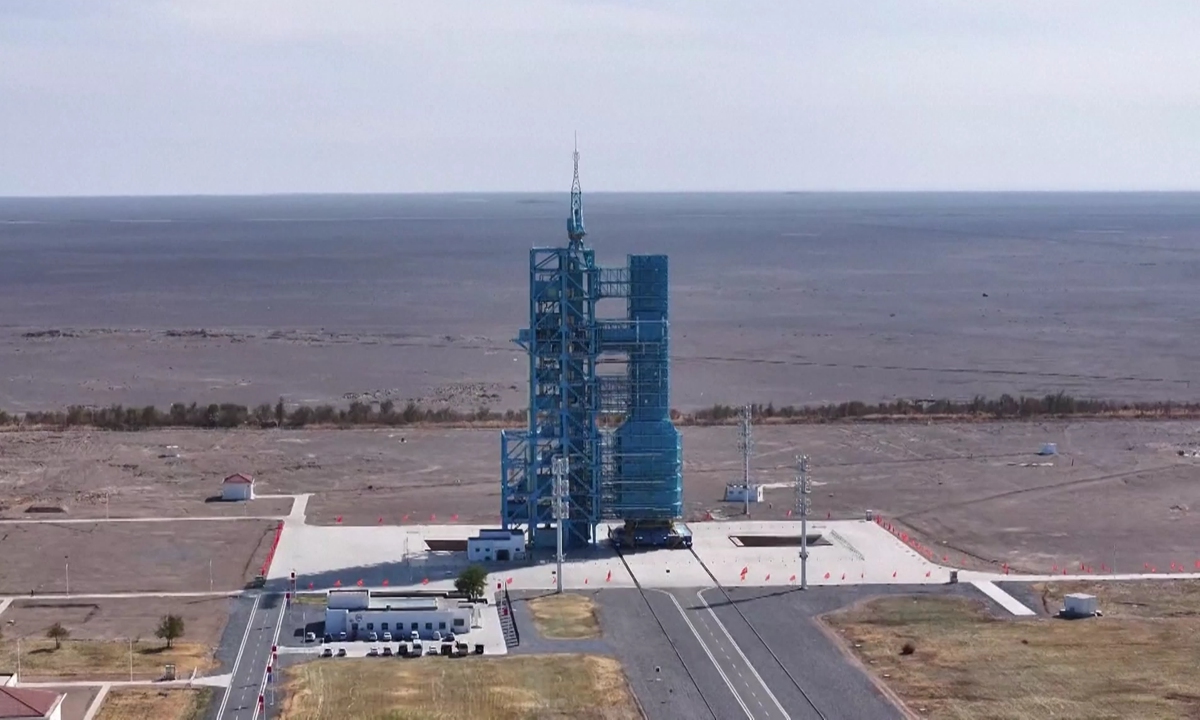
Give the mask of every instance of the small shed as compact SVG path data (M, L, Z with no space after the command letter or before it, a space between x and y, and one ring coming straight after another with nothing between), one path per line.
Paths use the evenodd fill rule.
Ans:
M240 473L236 473L227 477L223 480L221 498L226 501L247 501L254 499L254 479L247 475Z
M1097 601L1095 596L1089 594L1079 593L1073 593L1065 596L1062 614L1069 617L1091 617L1097 615Z
M467 543L468 557L471 562L504 561L526 560L526 543L523 531L516 529L481 529L479 535L468 539Z

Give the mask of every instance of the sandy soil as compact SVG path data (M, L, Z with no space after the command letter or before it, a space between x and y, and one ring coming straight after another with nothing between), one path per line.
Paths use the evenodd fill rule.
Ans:
M257 574L273 539L277 522L240 520L178 523L96 523L0 525L0 594L53 593L65 592L69 572L71 593L208 591L210 587L209 564L212 560L212 587L217 590L239 589Z
M6 643L20 637L43 638L46 629L56 622L60 622L70 631L72 640L124 640L136 638L157 642L154 632L161 617L169 613L182 616L185 624L185 633L181 641L214 645L219 641L232 601L227 598L128 598L117 600L96 600L52 599L16 600L4 613Z
M1079 563L1134 571L1148 564L1167 569L1172 561L1191 567L1199 554L1193 541L1200 529L1199 460L1178 455L1200 444L1199 424L1192 422L1089 421L1024 423L767 425L755 428L754 477L767 484L766 504L752 508L755 519L782 519L792 504L793 457L800 451L811 456L814 514L858 518L868 507L915 530L957 562L965 556L1040 572ZM377 430L235 431L170 430L139 433L0 434L0 448L21 447L20 455L5 453L8 473L0 477L8 495L18 494L13 479L61 473L80 464L72 448L88 457L150 448L153 455L135 470L106 464L92 474L71 476L95 486L131 483L147 488L189 477L217 477L216 468L242 468L258 476L262 493L314 492L307 511L309 523L375 524L425 521L496 522L499 509L498 468L499 443L497 430L391 429ZM690 519L738 516L742 508L721 502L724 484L741 477L735 427L696 427L683 429L686 513ZM208 552L189 540L187 581L158 583L184 589L206 589ZM48 587L59 588L61 551L43 551L49 570L35 572ZM220 540L248 552L256 540L244 528L245 537ZM1036 454L1043 442L1057 442L1060 455L1042 458ZM179 448L171 464L152 456L169 445ZM226 582L235 583L243 565L230 560ZM14 564L6 563L1 577L21 577ZM171 510L170 490L161 492L163 513ZM71 483L64 478L58 496L71 492Z

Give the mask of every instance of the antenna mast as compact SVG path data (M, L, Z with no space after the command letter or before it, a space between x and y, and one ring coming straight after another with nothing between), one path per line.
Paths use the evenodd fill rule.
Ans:
M582 196L579 175L579 155L576 136L573 158L574 170L571 192L571 215L567 222L568 236L572 247L578 247L582 245L582 240L586 234L582 212Z

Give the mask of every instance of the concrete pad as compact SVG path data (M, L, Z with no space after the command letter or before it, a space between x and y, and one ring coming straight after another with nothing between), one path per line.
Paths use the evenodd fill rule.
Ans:
M360 580L367 587L403 589L451 590L456 575L469 564L464 552L429 552L426 539L464 540L479 533L482 525L328 526L288 524L283 531L270 572L270 579L283 579L296 572L298 589L304 591L312 583L314 589L356 586ZM615 552L604 547L569 553L564 563L564 586L574 589L593 589L601 587L633 587L633 580ZM552 558L544 556L531 563L485 563L489 573L489 591L494 591L496 582L505 582L509 589L550 589L556 586L556 566Z
M681 549L657 549L629 552L624 556L632 574L644 588L700 587L709 587L713 585L712 579L696 555Z
M832 544L809 547L808 582L812 585L888 584L934 584L948 582L950 570L930 562L890 533L872 522L862 520L809 522L809 534L819 533ZM799 584L800 575L799 547L739 547L729 537L735 535L799 535L800 523L796 521L732 521L690 523L695 553L722 585L770 586Z

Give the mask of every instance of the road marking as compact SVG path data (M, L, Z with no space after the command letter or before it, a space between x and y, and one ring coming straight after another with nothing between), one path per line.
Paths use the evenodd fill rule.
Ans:
M723 624L716 615L703 596L703 589L697 592L697 597L707 610L713 619L754 676L762 686L766 693L770 698L786 720L791 720L790 716L761 677L753 665L748 659Z
M239 665L255 619L255 615L262 595L256 595L247 622L246 629L232 668L231 675L231 686L226 692L217 715L218 720L223 719L228 704L229 698L232 693L232 685L237 676L237 670Z
M1027 607L1014 597L1003 590L990 581L974 581L972 584L983 593L1003 607L1007 611L1016 616L1034 616L1035 612Z
M276 622L271 647L277 646L281 631L282 625L286 611L286 601L278 608L278 618ZM259 687L259 695L265 697L267 689L267 677L264 665L264 673L262 681ZM251 720L258 720L260 706L255 698L254 709ZM268 648L267 655L266 665L271 665L271 653Z
M711 651L701 638L698 632L675 597L671 593L661 590L657 590L670 598L681 616L729 689L736 701L750 720L755 720L749 708L743 700Z

